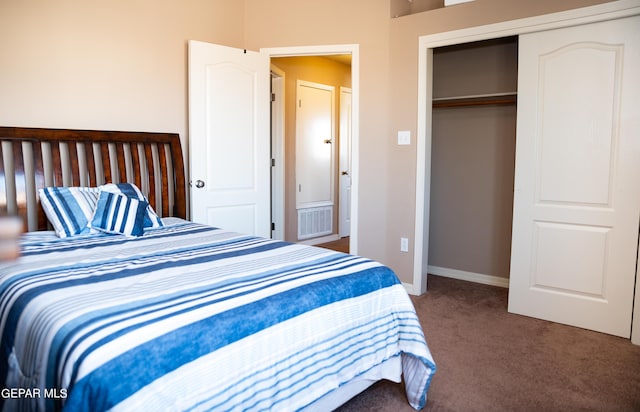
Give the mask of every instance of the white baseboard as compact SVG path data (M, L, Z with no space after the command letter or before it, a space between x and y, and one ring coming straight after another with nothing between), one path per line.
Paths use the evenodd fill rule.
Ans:
M419 295L415 291L413 284L402 282L402 284L409 295Z
M298 241L296 242L298 243L308 245L315 245L335 241L340 239L340 236L337 234L334 234L330 235L321 237Z
M509 287L509 279L507 278L488 275L458 270L429 265L427 269L429 274L452 278L467 281L483 284L507 288Z

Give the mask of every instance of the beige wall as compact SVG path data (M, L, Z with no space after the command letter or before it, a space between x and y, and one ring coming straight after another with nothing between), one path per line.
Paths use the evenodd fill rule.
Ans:
M333 223L334 233L337 233L338 225L338 170L339 124L340 120L339 111L340 87L351 87L351 70L350 66L319 56L310 56L306 57L291 57L273 58L271 62L285 73L285 226L285 240L297 242L296 178L295 174L296 166L296 160L295 156L296 150L295 140L296 136L296 97L297 81L300 80L334 86L335 110L335 128L334 132L335 142L332 147L335 155L334 175L335 179L334 196L334 219Z
M360 60L360 157L360 176L364 177L360 184L359 207L359 232L358 253L387 262L386 239L387 223L392 215L394 220L398 211L389 211L387 204L388 158L386 141L390 108L389 93L389 0L328 0L324 1L258 0L246 0L246 37L247 47L253 49L273 47L340 44L359 44Z
M0 0L0 124L6 126L21 126L176 132L187 142L187 40L194 39L242 47L244 3L236 0L143 1L113 0L106 2L78 0Z
M177 132L187 141L187 39L194 39L256 50L263 47L275 47L332 44L360 44L360 112L359 253L380 260L393 268L404 282L412 283L415 206L415 200L418 36L606 2L602 0L482 0L392 19L389 0L270 0L194 0L184 1L154 0L91 2L84 0L0 0L0 125L137 130ZM412 130L412 145L399 147L395 144L397 130ZM410 253L399 252L400 236L410 238Z

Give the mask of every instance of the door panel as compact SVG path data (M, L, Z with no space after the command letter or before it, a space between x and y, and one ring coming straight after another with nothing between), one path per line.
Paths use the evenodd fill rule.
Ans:
M622 63L623 45L610 45L585 41L570 44L546 54L540 55L539 61L541 96L544 103L540 107L540 115L537 126L540 131L540 201L608 206L613 164L611 150L617 139L613 129L617 107L614 103L620 96L620 74L617 69ZM587 174L591 178L583 179Z
M334 100L334 87L307 82L298 81L297 94L298 105L296 112L296 177L297 189L296 204L298 209L312 207L333 205L334 172L333 167L333 158L334 126L333 116Z
M519 36L518 114L512 250L509 303L509 311L626 337L630 335L640 210L640 140L637 110L640 106L638 70L640 52L638 30L640 18L636 17Z
M259 53L195 41L189 41L189 113L191 181L198 183L191 186L191 216L194 221L245 233L270 237L270 193L269 160L270 156L269 57Z
M206 133L208 138L206 147L208 163L207 171L208 187L210 191L239 190L253 189L256 185L256 152L254 148L256 144L254 132L256 118L254 99L255 73L237 65L224 62L220 64L206 66L206 91L207 95L206 108L208 119ZM246 122L240 122L234 119L239 113Z

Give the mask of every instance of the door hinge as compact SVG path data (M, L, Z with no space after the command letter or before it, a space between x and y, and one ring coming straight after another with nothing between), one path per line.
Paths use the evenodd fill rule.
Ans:
M276 162L275 158L272 158L271 161L271 167L275 167L276 163Z
M275 229L275 224L273 221L271 224L271 230L274 231Z
M271 93L271 102L275 102L276 101L276 97L275 93Z

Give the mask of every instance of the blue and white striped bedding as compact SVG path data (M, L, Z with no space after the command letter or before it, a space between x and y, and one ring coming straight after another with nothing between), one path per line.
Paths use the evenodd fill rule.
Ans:
M0 375L4 410L68 410L72 411L127 410L298 410L390 358L401 356L409 403L416 409L423 408L435 366L410 300L394 273L389 268L368 259L307 246L253 237L175 219L164 227L149 229L140 238L95 234L62 239L44 234L25 236L22 257L14 262L0 264L0 332L2 336Z

